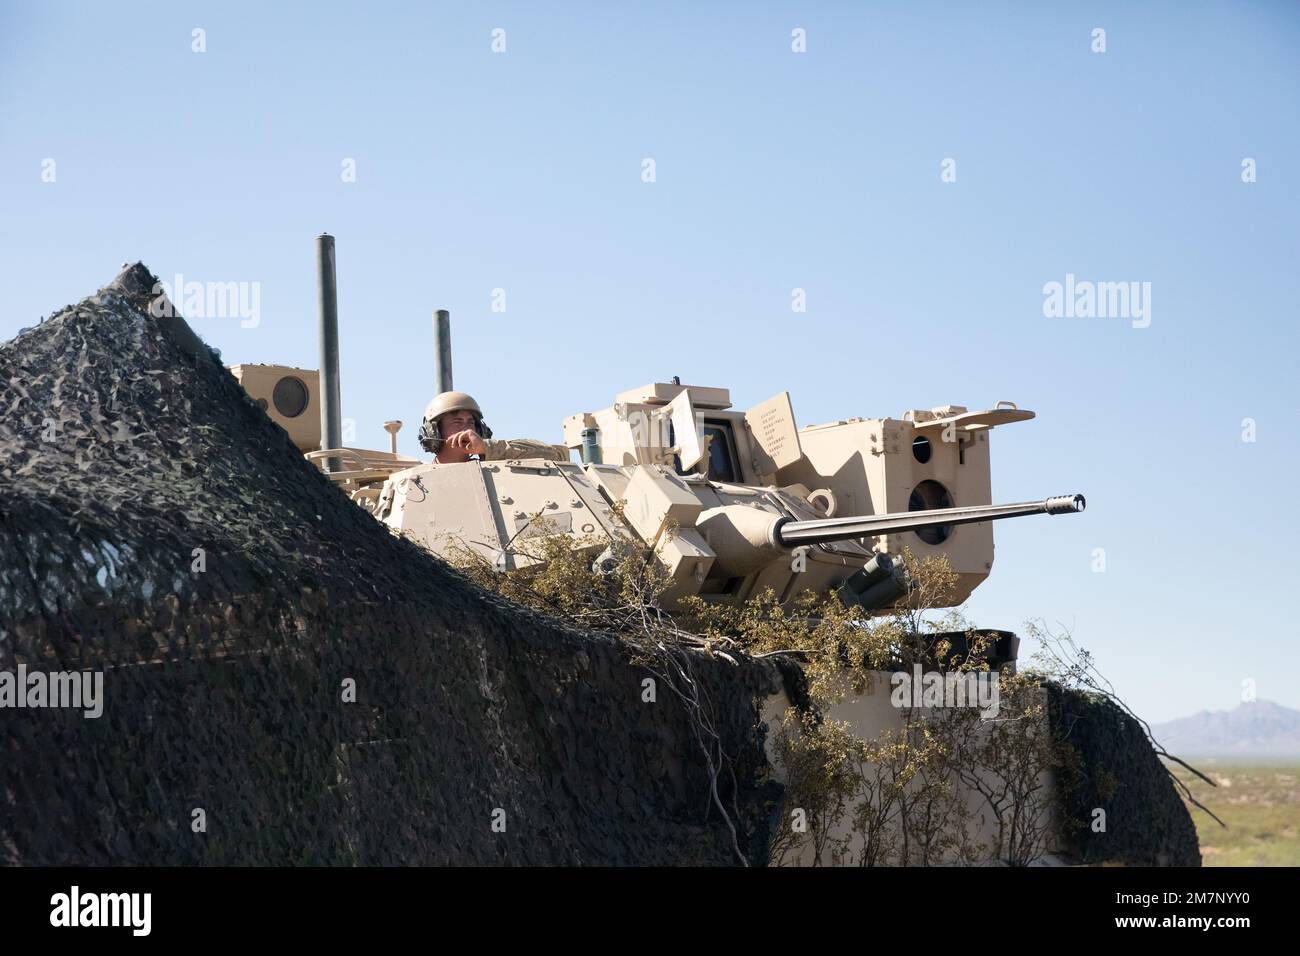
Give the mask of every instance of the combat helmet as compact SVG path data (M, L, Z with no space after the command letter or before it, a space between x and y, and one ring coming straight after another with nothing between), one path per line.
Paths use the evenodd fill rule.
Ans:
M485 440L492 436L492 432L483 419L481 408L473 397L467 393L459 391L445 391L435 396L427 406L419 436L420 446L427 451L436 455L440 450L443 442L437 423L439 417L452 411L467 410L474 415L475 431Z

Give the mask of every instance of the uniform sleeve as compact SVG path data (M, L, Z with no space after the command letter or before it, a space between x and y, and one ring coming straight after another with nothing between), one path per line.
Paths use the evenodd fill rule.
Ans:
M543 459L555 461L569 461L568 448L530 439L517 439L509 440L487 439L484 442L487 452L482 456L484 461L495 461L515 459Z

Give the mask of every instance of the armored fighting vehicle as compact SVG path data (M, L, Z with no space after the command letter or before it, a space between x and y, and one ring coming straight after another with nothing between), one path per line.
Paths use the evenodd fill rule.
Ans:
M321 371L243 364L230 369L253 398L332 479L387 526L443 555L451 548L473 548L503 573L535 560L518 544L537 534L563 534L598 557L606 545L630 541L652 548L672 575L667 601L697 594L707 600L738 603L770 589L785 603L803 591L838 592L845 602L873 611L894 606L909 590L900 556L906 548L921 558L945 556L958 579L947 600L957 606L991 573L994 551L991 521L1028 515L1075 513L1086 507L1080 493L1009 505L991 504L989 434L993 428L1035 417L1007 401L980 412L953 405L907 411L898 419L853 418L798 429L786 391L744 412L733 410L728 389L658 382L620 393L610 408L571 415L563 421L563 446L522 443L515 457L452 463L420 462L397 454L398 419L384 424L391 437L389 452L340 447L336 285L332 236L317 239ZM433 321L436 391L447 396L453 387L449 312L439 309ZM436 398L421 428L422 443L437 432ZM477 405L470 399L475 431L490 438Z
M397 421L386 423L393 438L389 452L319 446L319 377L312 371L273 366L236 366L231 370L255 399L288 430L305 454L379 520L439 553L470 547L503 572L534 561L525 543L534 535L563 534L598 558L604 546L624 541L652 548L672 576L668 600L696 594L710 601L741 602L770 589L785 603L803 591L838 592L845 601L872 611L891 607L908 589L900 556L906 548L919 557L945 556L958 579L947 600L957 606L990 574L994 554L991 521L1012 517L1082 512L1085 498L1075 494L1001 506L990 503L989 434L993 427L1034 417L1008 402L975 413L953 405L905 412L899 419L849 419L797 429L788 393L782 393L745 412L733 411L727 389L660 382L621 393L608 409L571 415L563 423L564 443L546 456L445 463L416 461L396 454Z
M328 825L341 828L353 859L353 823L386 800L385 777L489 766L476 791L497 807L503 780L522 801L555 769L605 767L629 746L640 755L599 787L551 789L530 825L586 826L589 792L602 807L643 802L598 795L662 775L679 791L689 766L717 784L725 755L762 791L752 825L763 847L775 833L798 862L845 862L835 843L871 853L857 823L875 784L829 791L842 804L810 830L795 826L804 804L767 805L810 794L780 741L806 741L831 727L834 752L856 754L854 773L888 772L890 741L931 730L925 709L943 708L961 746L926 750L935 777L917 782L908 750L903 786L956 820L962 861L1036 859L1049 812L1092 834L1085 817L1110 797L1079 798L1079 767L1130 774L1138 759L1162 773L1139 725L1113 706L1063 763L1035 744L1067 729L1078 742L1082 695L1007 670L1015 647L962 672L888 621L878 630L854 615L822 642L788 643L749 659L721 641L685 635L650 648L558 626L490 599L374 523L440 551L466 545L503 572L535 560L530 535L557 533L597 564L620 541L654 548L671 574L673 596L736 604L758 595L838 594L872 614L889 610L908 593L899 554L944 555L959 575L956 604L991 572L993 519L1082 510L1081 495L997 507L989 503L989 431L1032 415L1006 403L978 413L954 406L799 428L785 393L742 413L724 389L660 382L622 393L607 408L566 418L560 444L498 443L464 395L435 403L458 419L420 432L433 462L398 455L394 420L388 451L342 447L333 298L323 293L321 371L246 364L230 369L245 391L366 515L296 465L182 318L156 311L156 279L137 263L111 285L7 349L13 426L5 463L19 480L7 529L17 557L6 566L27 659L46 659L49 634L66 640L66 659L161 664L120 668L122 679L158 675L160 683L126 683L114 726L131 735L64 734L83 766L120 766L136 743L163 768L180 740L239 741L219 771L233 806L243 806L249 787L305 770L277 792L284 807L341 807ZM401 718L374 704L334 712L320 688L373 663L366 686L391 703L391 676L409 664L413 680L400 686ZM1013 852L1001 779L1041 810L1022 815ZM1195 858L1195 833L1171 786L1161 796L1180 820L1179 859ZM424 779L406 793L425 820L449 819L460 793L430 810ZM449 317L438 315L438 389L451 391ZM884 636L883 653L847 661L843 650L858 633ZM162 814L194 786L183 774L170 791L150 784ZM158 702L179 718L174 737L139 716ZM315 804L315 795L359 776L368 764L373 782ZM843 668L855 670L844 694L809 690ZM57 783L18 791L35 807L68 790ZM1005 766L1007 735L1032 745L1029 759ZM1156 832L1125 792L1125 826ZM458 749L443 752L418 739L432 725ZM310 654L264 654L285 633ZM1000 685L1028 694L1000 719ZM687 705L647 709L655 676L665 699ZM1160 860L1162 838L1124 858ZM141 791L118 774L119 800ZM287 746L264 747L268 725ZM724 795L711 785L713 806L725 816ZM175 555L189 561L192 578L176 572ZM246 489L269 477L265 499ZM224 676L237 659L247 680ZM68 438L35 437L56 425ZM264 563L270 550L295 560ZM397 740L400 756L375 749ZM274 676L285 693L263 693ZM623 736L604 748L611 725ZM206 719L198 737L183 728Z
M989 436L993 428L1034 417L1008 401L978 412L954 405L906 411L898 418L852 418L799 428L785 391L745 411L733 409L728 389L661 381L619 393L609 407L564 418L560 445L494 440L474 400L453 390L448 312L434 314L436 397L421 426L421 445L436 457L426 462L397 454L398 420L384 423L391 437L389 451L342 447L339 435L337 321L333 298L333 241L325 235L317 242L321 275L321 371L254 364L230 369L268 415L286 429L300 450L379 522L442 555L468 547L501 573L529 565L539 552L526 546L534 535L564 535L598 565L625 543L652 549L671 576L666 602L694 595L708 602L737 604L770 591L785 605L807 591L830 595L875 614L900 606L911 590L903 554L946 558L957 579L947 606L960 605L991 572L994 553L992 521L1013 517L1080 512L1086 503L1079 493L1002 506L991 503ZM888 693L868 688L832 706L828 714L866 741L901 730L907 719ZM457 426L461 453L471 445L487 455L442 455L444 413L471 411ZM987 632L996 643L985 661L991 669L1014 663L1019 642L1008 632ZM792 702L785 691L762 702L762 717L776 740ZM800 860L833 862L811 843L800 844ZM978 802L980 794L954 779L963 800Z

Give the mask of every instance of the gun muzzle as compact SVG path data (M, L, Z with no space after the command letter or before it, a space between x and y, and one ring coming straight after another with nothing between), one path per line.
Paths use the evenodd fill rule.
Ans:
M1082 493L1048 498L1042 501L1013 504L960 507L869 516L850 516L802 521L786 520L778 522L773 533L776 542L785 548L913 531L929 528L973 523L1039 514L1063 514L1081 512L1086 509L1086 501Z

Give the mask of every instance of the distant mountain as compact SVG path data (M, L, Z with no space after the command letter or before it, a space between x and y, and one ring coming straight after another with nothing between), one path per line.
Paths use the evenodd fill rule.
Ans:
M1262 700L1242 704L1230 711L1206 711L1187 717L1151 726L1155 738L1168 752L1180 756L1300 757L1300 712L1272 702Z

